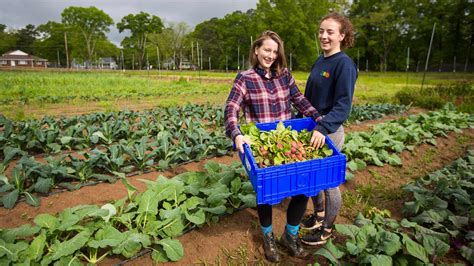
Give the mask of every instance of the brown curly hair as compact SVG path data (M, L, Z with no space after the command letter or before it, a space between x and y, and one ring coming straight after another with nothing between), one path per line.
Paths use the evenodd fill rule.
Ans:
M344 34L344 38L341 43L341 48L346 49L344 48L349 48L354 46L355 42L354 32L354 28L351 22L347 17L336 12L331 12L322 18L319 23L320 24L324 21L328 19L332 19L340 24L340 34Z

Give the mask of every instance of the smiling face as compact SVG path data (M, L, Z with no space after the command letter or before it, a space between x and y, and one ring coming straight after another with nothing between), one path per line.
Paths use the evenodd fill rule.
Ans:
M327 57L341 51L341 43L344 38L344 34L340 34L340 26L341 26L338 22L333 19L329 18L321 22L319 30L319 38L321 47L324 53L324 56Z
M260 67L264 69L268 72L271 66L275 61L278 57L278 47L279 49L277 42L269 38L268 38L263 41L261 46L255 48L255 54L257 57L259 64Z

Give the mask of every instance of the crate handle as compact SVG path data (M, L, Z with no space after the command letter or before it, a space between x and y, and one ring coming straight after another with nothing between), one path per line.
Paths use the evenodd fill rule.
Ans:
M242 162L244 162L243 165L247 172L248 173L256 171L254 165L250 162L251 154L250 155L251 150L248 144L245 143L243 144L244 148L244 153L241 153L239 150L239 156ZM251 170L249 169L250 167L251 169Z

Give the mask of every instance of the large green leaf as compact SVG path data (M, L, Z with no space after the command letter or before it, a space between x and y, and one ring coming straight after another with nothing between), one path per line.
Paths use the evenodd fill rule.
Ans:
M45 231L43 231L40 235L36 236L30 244L25 254L27 257L33 261L38 261L42 258L46 244L46 240L47 240Z
M200 225L205 223L205 214L203 210L201 209L196 212L192 213L185 212L186 219L193 223L193 224Z
M194 196L190 197L185 201L183 205L186 210L192 210L196 208L198 206L204 203L204 200L202 198Z
M19 254L28 248L28 243L27 243L23 241L15 243L5 243L1 238L0 241L0 257L2 257L6 255L10 262L15 262L19 260Z
M389 256L381 254L374 254L376 255L369 254L371 255L367 255L360 260L360 263L364 264L368 264L376 266L389 266L393 265L392 260L393 259Z
M5 194L2 198L2 200L4 207L8 209L12 209L15 205L18 199L20 191L17 188L6 195Z
M383 250L386 255L391 256L395 255L401 248L402 246L402 242L401 244L400 238L397 234L387 231L381 231L380 234L381 245L378 249Z
M430 257L434 255L438 257L442 257L443 256L449 251L450 247L448 244L433 236L428 235L424 235L423 238L423 246Z
M157 244L161 245L166 253L167 257L172 261L176 261L180 260L183 256L184 255L184 251L182 245L178 240L172 239L163 239L159 241L158 240Z
M460 250L461 255L472 264L474 264L474 245L471 244L471 246L462 246Z
M36 224L41 227L48 229L51 233L52 232L57 229L60 223L58 219L56 217L49 214L38 214L34 219L35 224Z
M65 265L70 266L83 266L83 264L79 258L75 256L64 256L66 257L61 257L59 260L54 263L54 266L61 266Z
M206 207L202 208L204 211L218 215L224 214L226 211L227 210L226 207L221 205L222 206L220 206L209 208Z
M23 192L21 193L25 195L26 203L32 206L37 207L40 205L40 198L28 192Z
M97 231L93 239L88 242L88 246L92 247L93 248L101 248L112 247L112 248L117 246L124 241L124 240L126 236L123 234L118 230L112 226L110 225L109 225L104 228Z
M407 252L412 256L420 260L425 263L428 263L429 261L426 251L423 246L414 241L407 235L406 234L402 234L402 241Z
M153 261L156 262L166 262L170 261L167 256L165 251L162 246L157 246L157 247L153 249L151 256Z
M256 197L255 193L250 193L252 194L238 194L239 199L244 203L244 207L251 208L256 207L257 205L256 201Z
M138 205L139 206L138 211L139 213L147 215L149 214L153 215L157 215L158 211L158 198L156 195L155 191L151 190L146 191L140 195L140 199Z
M225 202L225 200L233 193L227 192L215 192L217 193L213 193L206 198L207 202L212 206L220 205L221 203Z
M53 184L53 180L50 178L45 178L39 177L35 184L34 185L34 189L36 192L43 193L48 193L50 190Z
M332 239L328 239L330 240L325 244L325 246L317 250L317 251L313 254L322 256L328 259L331 263L336 264L336 265L340 263L339 260L340 259L344 256L344 253L337 248L332 242Z
M150 246L151 243L149 238L147 235L131 231L128 231L124 233L125 235L124 239L119 245L114 248L113 249L113 253L117 254L121 254L127 258L129 258L133 256L139 252L142 248L142 247L146 247Z
M360 230L360 228L354 225L346 224L336 224L335 227L336 231L341 234L348 236L353 240L355 240L355 236L357 235Z
M15 228L13 228L3 229L0 234L0 238L9 243L13 243L17 238L22 239L31 237L38 233L40 231L40 227L35 226L33 227L29 224L25 224L19 227Z
M72 254L81 248L86 244L90 237L91 233L88 231L82 231L72 238L63 242L59 245L59 247L53 254L53 255L52 259L55 260Z

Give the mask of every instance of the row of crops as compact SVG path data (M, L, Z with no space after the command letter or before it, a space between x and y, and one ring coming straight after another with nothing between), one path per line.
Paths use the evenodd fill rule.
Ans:
M132 111L110 112L106 113L102 112L79 116L56 119L47 116L39 120L31 120L23 122L12 121L0 114L0 159L9 157L5 149L18 149L32 155L40 153L53 154L67 150L81 150L95 147L100 145L105 146L120 142L132 143L145 137L151 138L164 131L168 131L174 134L174 138L179 141L181 133L194 130L199 133L205 131L223 131L223 108L209 105L186 105L181 107L157 108L149 111L139 112ZM387 114L398 114L407 110L408 106L387 104L355 106L348 121L361 121L379 118Z
M11 229L0 229L0 263L6 265L12 262L20 264L65 265L81 265L85 262L94 264L113 254L131 258L144 249L151 251L151 257L155 262L179 261L184 253L181 243L174 238L207 222L216 222L221 215L231 213L240 208L255 206L255 197L251 184L245 178L243 167L237 163L230 166L220 165L211 161L205 165L206 172L187 172L169 179L160 176L154 181L145 181L149 189L138 195L136 189L123 179L129 196L115 202L101 206L84 205L66 209L57 215L41 214L35 217L33 226L27 225ZM451 246L455 247L466 260L474 264L474 232L471 224L474 180L474 151L470 150L466 157L455 161L452 165L417 180L404 188L414 199L405 203L405 209L410 217L399 222L384 216L382 212L374 212L371 217L357 216L353 225L336 224L336 231L348 237L344 244L334 244L331 240L314 254L326 257L331 263L369 263L373 265L418 265L437 262L438 258L446 254Z
M133 257L144 248L150 249L153 260L159 262L180 260L184 253L180 242L174 238L193 228L198 227L210 222L217 222L220 216L231 213L240 208L255 206L255 196L251 183L244 178L245 172L239 164L227 166L210 161L205 167L207 172L187 172L170 179L160 176L154 181L144 180L147 184L147 190L139 194L126 180L122 179L127 188L128 196L111 204L101 206L83 205L66 209L57 215L41 214L35 217L33 226L27 225L12 229L0 229L0 265L7 265L11 263L27 265L38 263L42 265L81 265L85 262L96 264L109 255L121 255L127 258Z
M202 131L208 131L207 135L212 135L214 131L222 132L223 118L223 108L206 105L186 105L181 107L158 108L145 112L127 111L102 113L102 112L85 115L56 119L47 116L40 120L30 120L23 122L12 121L0 115L0 151L10 146L32 154L41 153L52 154L67 150L81 150L99 145L111 145L120 141L128 143L132 143L145 137L151 138L164 131L169 131L177 141L189 132L189 135L206 133ZM7 157L4 152L0 156ZM219 144L220 141L213 141Z
M472 223L474 206L474 150L469 150L466 156L455 161L451 165L420 178L403 187L409 200L405 201L403 209L407 218L399 222L386 216L383 211L373 212L370 218L359 214L352 225L337 224L335 227L338 233L347 236L345 244L335 244L331 241L315 253L328 259L331 263L338 264L342 262L377 265L425 265L431 263L436 265L443 256L452 248L470 263L474 264L474 228Z
M213 130L211 134L201 127L199 123L194 124L182 122L176 124L178 129L168 131L163 129L157 133L154 140L142 135L140 139L129 141L120 138L119 142L86 151L49 156L45 158L30 156L20 148L7 146L3 150L5 156L0 169L0 175L2 203L5 208L13 208L19 200L24 200L29 204L37 207L40 203L40 195L46 195L55 188L62 188L72 190L77 189L85 184L98 181L115 182L117 179L151 170L163 170L181 163L196 161L212 156L219 156L229 152L231 143L226 138L222 130ZM458 131L462 128L472 126L473 118L466 114L458 113L447 107L442 110L401 119L391 122L377 125L372 132L359 132L348 134L344 151L349 159L348 166L349 170L353 171L364 168L368 164L382 165L388 163L395 165L401 164L401 159L395 154L405 149L413 149L414 145L424 142L435 144L434 136L445 136L448 131ZM13 168L10 174L4 173L11 163ZM346 179L351 179L352 174L348 173ZM12 162L15 158L19 158L16 162Z

